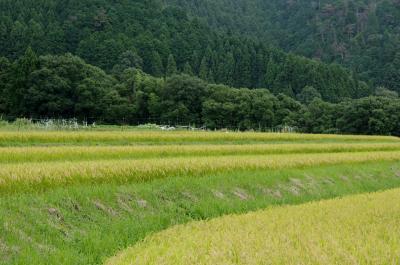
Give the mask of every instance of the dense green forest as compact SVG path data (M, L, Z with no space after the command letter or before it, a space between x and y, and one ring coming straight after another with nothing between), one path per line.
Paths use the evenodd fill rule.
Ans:
M391 17L398 18L398 1L380 1L376 6L379 28L388 32L389 40L376 47L366 41L370 36L367 25L349 40L343 38L341 20L344 14L331 16L339 20L333 23L326 14L327 1L312 2L292 1L225 1L121 0L115 1L93 0L78 1L42 0L38 1L18 0L0 0L0 114L3 118L12 119L19 117L46 118L76 118L94 120L105 123L132 124L147 123L194 124L211 128L259 129L263 130L285 126L296 127L299 131L310 132L385 134L400 135L400 100L397 93L399 83L398 22L387 25L381 21L380 8L392 5ZM343 40L354 46L343 57L330 50L332 44ZM314 15L329 24L328 28L314 28ZM365 1L345 1L350 6L362 6ZM332 39L332 30L337 26L336 39ZM368 59L366 64L357 54L361 54ZM335 11L338 1L331 1ZM354 38L360 41L363 45L356 44Z
M78 57L68 54L60 56L38 56L29 48L23 56L13 62L3 58L0 62L0 81L2 92L0 99L0 113L8 114L8 118L24 117L43 118L47 117L58 118L74 118L112 124L138 124L149 123L205 126L210 129L226 128L244 130L256 129L267 130L288 126L295 128L299 131L317 133L351 133L400 135L400 99L395 92L382 88L378 89L375 95L359 99L350 99L337 103L329 103L323 100L320 93L311 86L306 87L298 94L298 101L282 93L275 95L266 89L233 88L225 85L210 84L198 78L185 74L175 75L165 78L158 78L145 74L141 69L127 68L117 75L108 74L99 68L88 64Z
M209 82L220 83L235 87L268 88L274 93L282 93L294 97L306 86L312 86L317 89L324 99L333 102L337 102L345 98L358 98L371 93L371 87L359 81L358 77L337 65L328 65L300 57L286 54L274 48L270 44L215 30L195 18L191 18L181 9L169 7L155 0L145 1L107 1L93 0L77 1L43 0L39 1L17 0L0 0L0 55L14 60L23 54L29 45L37 54L63 54L69 52L110 73L118 73L125 67L136 67L156 77L168 76L176 72L183 72L196 75Z
M192 72L206 80L238 87L267 87L273 91L278 90L287 94L299 92L298 83L280 84L287 76L274 76L272 72L283 72L289 75L294 67L298 73L309 75L310 68L324 68L301 58L286 55L270 47L275 47L329 63L334 62L342 64L358 75L353 78L371 82L375 86L383 86L400 92L400 53L397 49L400 45L400 3L396 0L366 0L360 1L348 0L290 1L235 0L229 1L192 0L108 1L95 0L75 1L43 0L39 1L17 0L0 0L0 55L13 59L23 54L29 44L38 54L61 54L70 52L81 57L89 63L110 71L121 61L124 53L130 52L136 56L136 66L140 65L146 73L161 77L167 72L168 61L176 63L178 71ZM358 97L357 93L353 91L339 94L339 98L321 93L326 100L337 101L348 96ZM314 79L323 78L330 84L324 69ZM333 90L320 84L314 86L318 90ZM256 37L256 42L238 36ZM336 84L346 90L355 90L342 84Z
M165 0L168 4L182 7L194 16L199 17L214 28L227 32L235 32L256 38L287 51L328 62L337 62L358 73L363 80L370 80L377 86L382 86L400 92L400 1L394 0L289 0L217 0Z

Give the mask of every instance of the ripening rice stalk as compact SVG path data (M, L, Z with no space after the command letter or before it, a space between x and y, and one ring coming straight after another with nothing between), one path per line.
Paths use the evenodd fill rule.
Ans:
M104 160L80 162L60 162L4 164L0 168L0 192L3 192L54 186L93 182L110 182L123 183L131 181L146 181L173 176L201 176L206 174L225 171L246 170L271 169L322 165L326 164L353 163L370 161L387 160L395 161L400 160L400 151L390 151L386 152L363 152L341 153L303 154L292 154L257 156L253 155L209 157L180 157L176 158L133 160Z
M77 161L119 159L131 159L152 158L200 156L248 155L286 154L295 153L323 153L377 151L391 151L400 150L400 143L327 143L323 144L270 144L238 145L172 145L122 146L73 146L39 147L0 147L0 163L44 162L47 161Z
M221 217L210 221L202 221L174 227L151 236L107 261L105 265L154 265L158 264L171 265L209 265L236 264L241 265L272 264L366 264L383 265L400 263L400 189L380 193L352 196L343 199L315 202L297 206L276 207L254 213Z
M302 134L280 133L263 133L245 132L241 133L209 132L185 132L187 131L167 132L148 131L144 132L131 132L123 131L119 132L111 131L90 131L70 132L50 131L46 132L40 131L16 132L0 132L0 146L17 145L44 144L94 144L98 143L105 144L132 144L155 143L159 144L180 143L201 143L232 142L236 143L245 142L297 141L343 141L341 142L356 141L399 142L399 138L386 136L362 136L340 135L322 135Z

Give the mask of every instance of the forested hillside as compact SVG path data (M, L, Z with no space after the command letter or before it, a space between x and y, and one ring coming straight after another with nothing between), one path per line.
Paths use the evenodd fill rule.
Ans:
M115 1L87 0L83 1L72 0L68 1L52 0L31 1L25 0L0 0L0 55L12 60L19 58L29 46L39 55L72 53L83 58L86 62L97 66L110 73L117 74L130 67L138 68L156 77L169 76L177 72L193 74L211 83L222 83L233 87L268 88L275 94L282 93L295 98L307 86L311 86L319 92L324 100L335 102L348 98L357 98L371 94L372 88L359 81L357 77L337 65L328 65L300 57L286 54L272 47L272 43L253 40L234 34L214 30L195 18L189 17L182 8L169 7L157 0Z
M45 118L74 118L110 124L134 124L155 123L160 124L205 126L210 129L226 128L244 130L265 130L278 129L288 126L302 132L325 133L391 134L400 136L400 100L396 93L380 88L374 96L344 101L336 104L323 101L320 94L313 87L305 87L298 96L298 101L281 93L276 96L266 89L238 89L223 85L209 84L198 78L188 75L175 75L165 78L158 78L145 74L140 69L128 68L117 75L110 75L99 68L88 64L78 57L69 54L60 56L38 56L29 48L24 56L13 62L4 59L0 61L0 84L4 84L0 105L0 112L12 119L20 117Z
M211 26L227 32L235 32L245 35L254 37L283 49L312 58L316 58L326 62L337 62L357 72L365 80L372 80L376 86L381 85L400 92L400 0L394 0L289 0L217 0L166 0L168 4L180 6L195 16L200 17Z
M398 23L397 19L398 1L377 1L375 10L379 31L384 30L387 40L371 43L370 22L361 25L357 14L355 33L346 35L342 31L347 20L342 16L353 14L354 8L360 12L363 1L347 1L346 12L342 13L343 6L337 7L339 1L304 2L300 1L223 1L127 0L113 1L91 0L80 1L42 0L38 1L18 0L0 0L0 117L12 120L19 117L42 118L75 118L113 124L137 124L151 122L165 124L194 124L211 128L254 129L265 130L290 126L302 132L385 134L400 135L400 101L397 93L379 85L398 90L399 80ZM285 52L274 46L319 59L315 60ZM343 44L346 52L338 55L333 45ZM327 64L321 61L344 63L348 69L335 63ZM384 16L381 9L385 6L390 9Z

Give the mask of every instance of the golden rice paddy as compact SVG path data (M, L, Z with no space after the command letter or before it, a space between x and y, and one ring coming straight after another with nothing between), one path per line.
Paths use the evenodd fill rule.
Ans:
M236 216L227 216L210 221L197 222L172 228L149 237L140 243L109 260L105 265L184 265L188 264L199 265L210 265L241 264L245 265L268 264L370 264L378 265L400 264L400 189L380 193L352 196L347 198L316 202L297 206L289 206L272 208L262 211Z

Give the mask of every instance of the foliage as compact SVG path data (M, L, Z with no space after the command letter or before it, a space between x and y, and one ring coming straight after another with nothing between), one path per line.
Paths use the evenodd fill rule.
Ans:
M395 91L390 90L384 87L378 87L375 91L375 95L377 96L393 98L398 98L399 96L397 92Z
M313 100L317 98L321 99L321 95L314 87L310 86L307 86L302 89L301 93L297 95L297 99L300 100L298 101L304 104L308 104L312 102Z
M87 62L104 70L118 75L128 68L132 67L157 77L169 76L182 72L195 75L210 83L220 83L236 87L261 88L266 87L276 94L281 93L294 97L306 86L313 86L322 96L324 100L336 102L348 97L355 98L363 96L366 84L361 82L346 70L336 65L328 65L301 57L287 54L264 42L216 30L197 18L189 15L190 9L186 10L181 8L185 4L167 5L156 0L111 2L93 0L75 1L46 0L34 3L27 0L10 1L2 0L0 4L0 56L4 56L11 60L16 60L24 55L26 49L30 47L40 55L73 53ZM46 71L39 76L46 79L50 73ZM61 102L57 104L68 104L68 102ZM48 115L52 114L50 106ZM366 93L370 92L368 86Z
M326 103L319 92L311 86L305 86L297 96L303 105L283 93L275 95L266 89L237 89L222 85L208 84L202 80L189 75L173 75L165 79L159 79L143 73L140 69L129 67L115 77L108 74L96 67L87 64L79 58L69 54L61 56L37 56L29 48L24 56L4 68L2 76L4 90L2 97L4 112L9 118L18 117L41 118L77 118L81 121L95 121L99 123L124 124L138 124L151 123L181 125L193 124L211 129L227 128L231 129L268 131L281 126L291 126L303 132L320 133L344 133L400 135L397 111L400 107L400 99L391 92L381 89L377 90L378 96L344 101L337 104Z
M47 117L78 118L82 119L93 116L102 117L107 110L117 100L109 97L112 93L115 80L98 68L87 64L79 58L69 54L62 56L44 56L38 57L28 48L26 55L12 64L3 74L5 81L4 103L8 115L15 117Z
M400 93L400 53L398 49L400 45L400 33L399 29L400 13L400 5L398 0L387 0L383 1L375 0L330 0L308 1L252 0L222 0L218 1L206 0L167 0L169 5L178 6L192 15L199 18L213 28L225 32L231 32L252 37L287 51L313 58L329 63L336 62L356 72L362 80L372 81L377 86L383 86Z
M137 1L109 2L93 0L72 1L45 0L38 2L1 0L0 5L0 55L8 57L0 57L0 114L8 120L25 117L29 119L48 118L64 119L75 118L79 120L107 124L123 124L134 125L150 123L169 125L193 125L215 129L272 131L283 128L310 133L342 133L400 135L398 111L400 100L396 92L399 55L395 54L397 39L393 19L397 17L398 4L390 0L368 5L363 1L349 1L342 5L340 0L330 2L326 0L315 3L300 1L287 5L279 1L214 1L202 0L202 7L194 6L191 0L169 1L162 3L158 1ZM287 53L271 47L272 43L294 52L303 51L308 57L317 57L327 62L341 62L348 66L360 65L353 74L337 64L328 64ZM243 33L247 29L250 36L257 33L258 39L239 36L234 32ZM335 47L347 47L340 56L331 46L332 42ZM365 76L371 76L378 87L375 91ZM239 15L243 20L231 19L232 14ZM266 23L273 18L281 23ZM366 71L366 65L371 66L371 72ZM260 34L266 28L268 35ZM304 41L305 36L315 36ZM336 15L344 13L347 17Z

